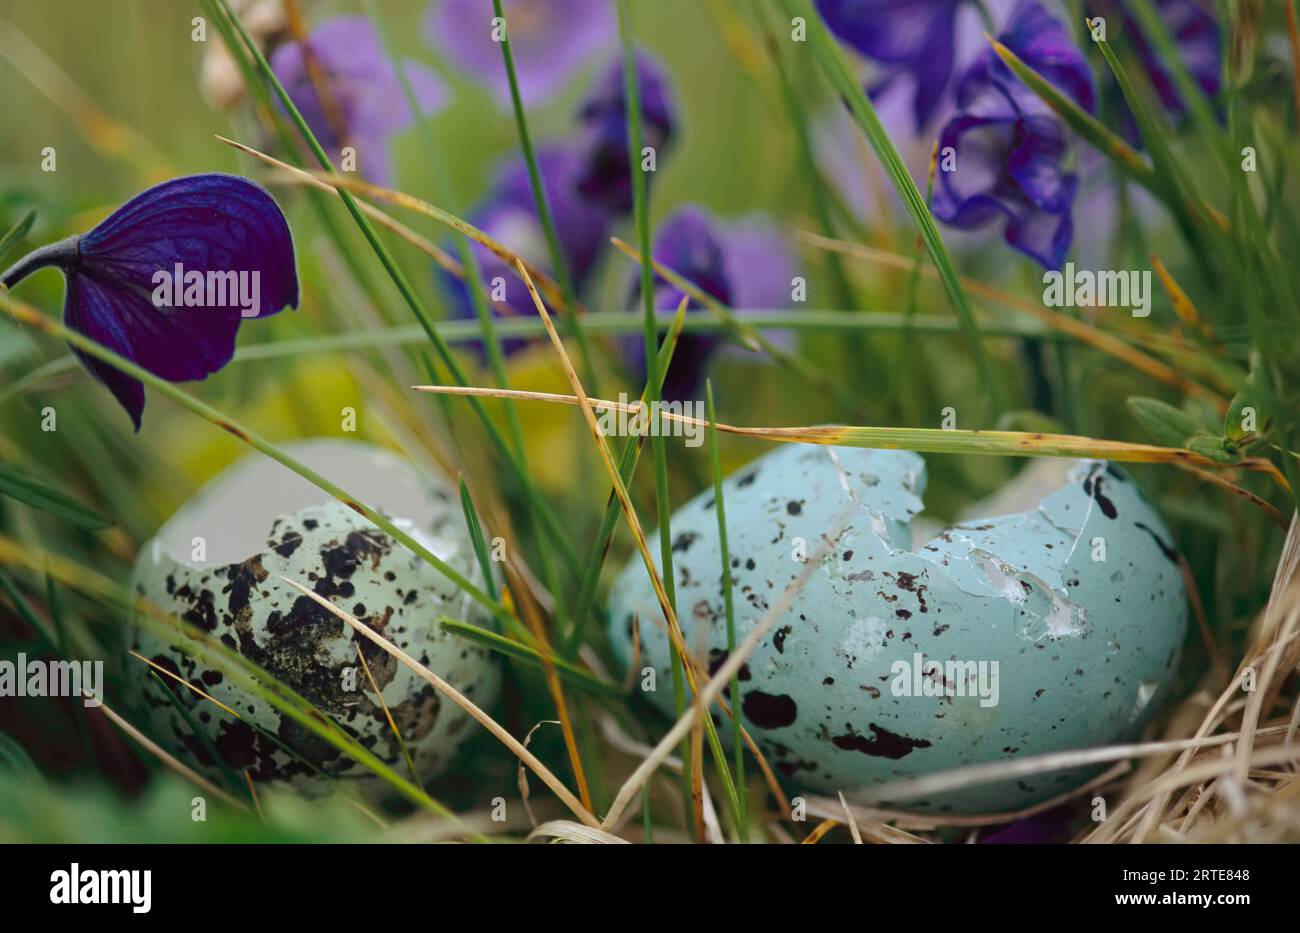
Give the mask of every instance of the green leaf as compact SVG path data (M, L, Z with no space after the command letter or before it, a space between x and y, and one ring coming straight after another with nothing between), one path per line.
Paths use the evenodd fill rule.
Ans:
M36 210L31 208L20 221L0 238L0 266L4 263L13 248L25 237L30 230L36 217Z
M6 495L44 512L69 521L81 527L93 530L100 530L113 524L111 520L59 490L4 464L0 464L0 495Z
M1207 433L1198 435L1188 439L1185 445L1187 449L1208 459L1221 463L1234 463L1242 460L1242 455L1232 442Z
M1153 398L1135 396L1127 398L1127 405L1130 411L1148 432L1162 445L1173 447L1184 447L1190 438L1209 433L1191 415L1167 403Z
M1224 436L1235 443L1264 431L1271 417L1273 405L1273 399L1268 387L1261 355L1257 352L1251 352L1249 374L1232 400L1224 418Z

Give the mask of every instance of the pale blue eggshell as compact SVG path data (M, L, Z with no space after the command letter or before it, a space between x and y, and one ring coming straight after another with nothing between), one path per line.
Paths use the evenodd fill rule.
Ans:
M910 522L922 508L926 464L912 453L788 444L724 481L738 644L804 570L800 553L821 563L741 671L743 721L787 783L867 801L875 785L967 766L1130 740L1167 696L1186 628L1186 593L1169 531L1126 473L1104 462L1079 461L1061 487L1024 513L964 522L913 548ZM678 616L688 644L706 652L714 670L726 656L726 632L714 495L708 489L671 516ZM616 580L611 596L611 642L622 663L629 664L631 621L639 618L642 665L656 669L656 690L647 697L668 714L673 708L668 642L658 604L640 559L633 559ZM989 784L921 799L881 801L909 809L972 813L1016 810L1067 792L1098 770L1075 769Z

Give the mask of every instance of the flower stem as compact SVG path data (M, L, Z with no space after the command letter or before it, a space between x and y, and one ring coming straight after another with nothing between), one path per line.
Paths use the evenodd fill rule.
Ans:
M52 266L65 269L75 264L79 257L79 247L80 235L75 235L36 249L21 259L0 276L0 288L11 289L33 272L43 268Z

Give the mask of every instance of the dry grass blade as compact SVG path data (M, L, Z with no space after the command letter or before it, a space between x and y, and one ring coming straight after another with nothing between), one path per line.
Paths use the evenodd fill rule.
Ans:
M380 187L357 179L325 171L300 169L249 146L216 134L216 139L289 175L313 179L336 191L345 191L366 196L425 215L449 227L483 246L512 268L521 262L551 302L559 308L567 310L567 304L559 287L547 273L526 262L515 253L483 231L460 218L423 200L402 192Z
M859 845L863 844L863 840L857 824L856 819L852 811L849 807L842 791L838 793L838 798L842 808L848 817L848 824L854 844Z
M1218 345L1218 340L1209 324L1202 318L1190 298L1155 254L1150 254L1150 259L1157 277L1170 299L1174 312L1185 323L1200 333L1208 343Z
M459 261L434 243L367 201L357 200L358 206L368 217L408 242L431 257L440 267L457 278L463 279L464 271ZM336 189L324 181L309 175L286 172L275 172L266 179L271 184L311 187L325 192L336 193ZM500 309L504 311L509 307L502 303Z
M994 782L1132 758L1157 755L1172 751L1221 746L1235 741L1239 737L1236 733L1188 739L1112 745L1044 754L1013 761L998 761L938 772L914 778L885 782L864 790L861 796L867 800L913 799L961 790Z
M543 620L530 590L526 586L508 562L505 566L509 579L511 592L520 594L517 601L528 630L533 637L549 692L556 707L567 754L578 786L582 805L589 812L593 809L589 787L582 764L562 684L554 663L553 653Z
M826 834L841 823L834 819L824 819L800 842L803 844L815 844L821 840Z
M265 817L261 807L259 798L249 769L244 769L243 773L254 807L259 818L264 819Z
M1281 511L1254 493L1228 480L1220 474L1192 465L1186 465L1182 468L1203 481L1224 489L1234 495L1244 499L1266 513L1272 521L1284 531L1288 529L1288 523Z
M962 276L962 286L972 294L1033 316L1049 326L1115 358L1156 380L1212 402L1221 411L1226 410L1228 402L1221 395L1189 378L1173 367L1141 351L1119 337L1101 330L1086 322L1050 309L977 280ZM827 237L807 231L797 231L797 238L813 246L884 265L911 270L914 266L914 259L890 252ZM934 280L938 275L932 267L922 266L921 273Z
M192 683L132 649L127 653L146 664L159 674L168 678L193 692L200 697L212 703L237 720L242 718L235 710L219 701Z
M518 765L516 781L526 813L533 828L537 827L537 821L530 804L531 793L527 777L527 770L521 760ZM530 745L533 735L544 725L549 724L560 725L557 720L540 720L527 733L522 743L525 748Z
M507 731L475 704L436 674L396 646L314 591L287 577L280 577L283 581L340 619L412 670L428 683L463 709L497 738L536 773L539 777L583 823L592 826L599 826L595 818L552 772Z
M814 555L809 555L805 567L738 646L698 693L699 698L662 738L651 754L641 763L620 789L602 823L605 828L614 825L651 775L670 754L672 750L699 721L703 711L708 709L718 699L745 662L793 603L794 599L807 583L841 533L838 526Z
M1081 436L1035 432L829 425L784 427L746 427L717 422L717 431L778 442L909 450L932 453L961 453L1008 456L1040 456L1079 459L1104 459L1117 462L1158 463L1218 470L1243 469L1267 474L1285 491L1289 485L1274 463L1264 458L1250 457L1231 464L1220 463L1186 449ZM639 411L639 403L577 397L563 394L477 387L414 385L416 391L467 396L484 396L537 401L635 413ZM709 422L662 409L660 418L706 428ZM1250 494L1233 486L1233 492L1251 498Z
M97 708L126 734L170 768L209 794L245 812L250 812L247 805L215 785L181 762L159 746L124 719L106 704L101 702Z
M540 825L529 834L528 841L558 841L585 844L630 844L628 841L603 830L564 820L552 820Z
M997 826L1033 816L1055 808L1070 800L1081 797L1121 777L1133 769L1127 762L1120 762L1080 786L1032 806L1013 811L978 815L955 815L932 813L922 813L849 804L848 808L868 833L889 830L907 838L896 840L914 843L927 843L931 841L912 833L946 827L972 829ZM840 823L844 807L838 799L806 793L807 814Z
M418 785L422 783L417 770L406 743L396 723L366 660L360 645L354 643L354 650L368 681L385 716L388 724L398 744L404 759L411 773L413 781Z
M699 695L699 681L703 667L688 649L674 611L650 552L646 538L630 496L613 459L612 452L595 419L593 404L586 394L539 294L522 262L518 261L516 266L529 291L575 394L572 399L582 410L631 531L663 612L669 639L682 661L689 686L693 693ZM746 731L741 729L742 737L758 760L761 770L778 800L784 801L784 795L767 761ZM720 703L727 715L735 715L724 703ZM704 704L706 709L719 697L715 697ZM782 803L783 812L789 814L788 804ZM705 729L712 729L712 722L705 722ZM434 387L417 387L427 391Z

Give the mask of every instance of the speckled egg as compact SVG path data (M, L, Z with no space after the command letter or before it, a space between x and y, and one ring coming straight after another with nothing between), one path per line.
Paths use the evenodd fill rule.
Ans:
M445 768L473 725L468 716L405 666L281 580L282 576L299 582L358 618L482 705L489 705L499 691L499 666L486 650L445 632L436 621L439 614L491 627L491 618L435 569L359 515L274 461L256 455L239 462L211 482L161 529L138 555L133 580L136 591L255 662L313 702L383 761L406 774L401 750L357 653L359 648L423 779ZM238 773L247 769L255 781L286 782L308 793L324 792L339 777L365 792L383 787L371 772L265 702L150 633L136 629L130 647L239 713L236 719L177 683L171 689L223 758ZM442 479L422 472L386 451L357 442L323 439L287 445L287 452L381 512L470 580L482 580L455 491ZM210 775L220 771L208 750L139 660L127 659L128 686L154 734Z
M1127 474L1107 462L1062 461L1053 487L1012 513L1000 511L941 529L928 540L913 531L926 481L925 462L912 453L788 444L771 452L724 482L738 643L806 568L803 558L821 563L740 672L743 721L779 773L796 785L866 801L874 785L972 765L1101 745L1133 737L1167 694L1186 628L1185 588L1170 534ZM683 506L671 519L678 617L690 646L708 646L707 666L715 671L726 658L726 628L714 494L708 489ZM673 708L669 648L662 615L641 562L633 560L616 579L611 598L611 643L624 664L630 663L633 619L639 620L642 661L657 672L651 701L668 713ZM1065 793L1096 772L1075 769L992 783L917 799L874 800L907 809L965 813L1011 811Z

